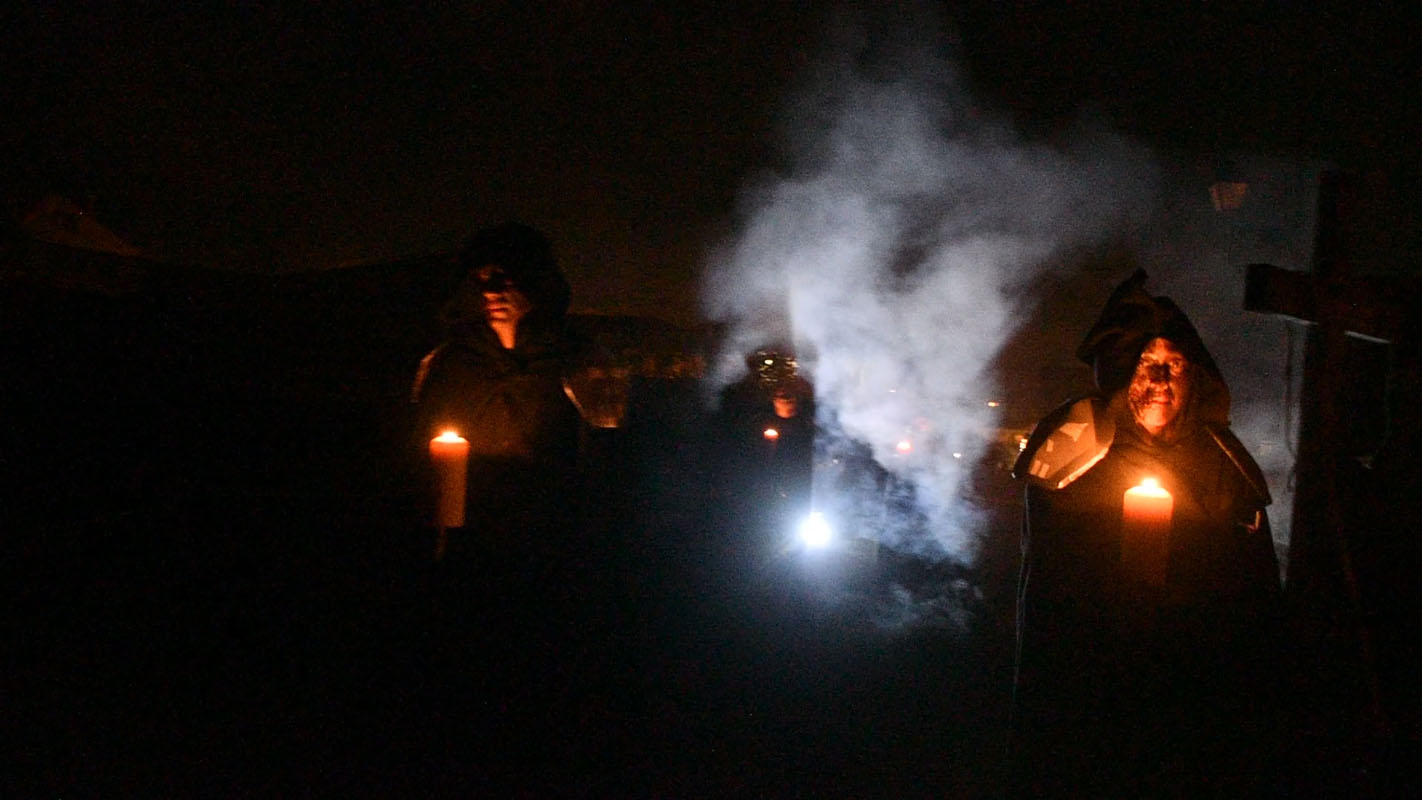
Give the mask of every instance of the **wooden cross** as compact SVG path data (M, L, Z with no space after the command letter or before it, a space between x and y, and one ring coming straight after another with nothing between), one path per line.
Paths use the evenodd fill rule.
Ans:
M1365 671L1369 697L1344 700L1344 704L1358 703L1364 716L1365 739L1376 742L1385 738L1388 725L1380 690L1373 632L1364 614L1363 594L1349 538L1376 532L1347 531L1348 522L1369 499L1343 486L1350 459L1347 419L1352 415L1389 413L1385 408L1361 409L1344 407L1345 390L1357 377L1349 358L1349 336L1389 344L1400 364L1392 375L1406 375L1415 363L1417 280L1353 275L1348 246L1356 218L1356 189L1353 178L1332 171L1322 176L1319 193L1312 276L1264 264L1249 265L1246 280L1245 309L1271 313L1310 323L1305 348L1294 503L1288 555L1286 592L1305 627L1300 632L1330 640L1353 652L1355 663ZM1412 427L1406 438L1416 439L1416 411L1403 425Z
M1319 191L1312 275L1288 271L1266 264L1248 265L1244 308L1312 323L1306 339L1295 491L1287 574L1290 594L1316 600L1341 590L1353 596L1356 592L1345 544L1337 470L1340 458L1346 457L1347 415L1358 410L1342 408L1342 392L1350 379L1347 340L1350 336L1383 343L1395 343L1409 336L1408 296L1415 292L1415 282L1387 277L1354 277L1347 247L1356 195L1353 179L1335 171L1323 174Z

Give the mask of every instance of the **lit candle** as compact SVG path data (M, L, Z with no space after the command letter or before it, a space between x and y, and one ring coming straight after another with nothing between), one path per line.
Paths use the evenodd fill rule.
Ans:
M1124 494L1121 559L1123 567L1127 575L1155 585L1164 585L1169 536L1173 507L1173 498L1155 478L1143 478L1140 485L1128 489Z
M450 429L430 441L430 452L435 468L439 494L436 522L441 528L460 527L465 524L465 504L467 465L470 446L468 441Z
M766 427L763 432L763 437L767 440L773 442L779 438L780 434L777 428L771 427Z

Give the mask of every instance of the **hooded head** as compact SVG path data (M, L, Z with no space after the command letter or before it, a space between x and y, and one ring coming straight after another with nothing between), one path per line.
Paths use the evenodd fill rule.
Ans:
M452 324L465 324L484 319L483 291L487 288L489 276L518 290L532 306L527 315L530 320L559 320L565 316L570 299L570 290L566 280L559 270L549 240L538 230L519 222L510 222L480 230L466 242L458 257L463 279L445 311L446 321Z
M1121 395L1130 387L1147 347L1158 339L1166 340L1188 364L1188 394L1174 429L1190 423L1228 425L1229 392L1217 366L1194 327L1181 309L1167 297L1152 296L1145 290L1146 272L1138 270L1114 290L1094 327L1088 333L1077 351L1078 357L1092 366L1098 388L1109 397ZM1152 348L1152 359L1158 348Z

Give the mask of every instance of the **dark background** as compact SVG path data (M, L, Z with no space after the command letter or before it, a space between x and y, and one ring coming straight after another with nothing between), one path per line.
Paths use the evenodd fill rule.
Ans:
M828 23L855 15L852 5L786 3L683 4L578 2L401 4L151 3L135 7L81 2L23 5L6 13L4 36L6 183L13 203L25 204L35 192L61 191L148 253L179 262L266 273L383 261L447 251L487 220L518 216L551 232L582 302L592 308L695 318L696 274L706 246L722 238L739 186L777 160L779 110L824 43ZM1158 147L1222 155L1239 150L1323 159L1369 170L1407 168L1417 116L1409 95L1417 71L1411 18L1384 5L1251 3L1078 4L935 3L947 25L943 46L961 66L970 92L987 112L1006 113L1029 135L1047 136L1085 112L1102 114L1115 126ZM891 5L865 22L868 33L894 15Z
M550 599L525 595L507 618L479 622L441 612L421 468L404 401L412 366L437 337L430 314L449 287L448 251L481 223L517 215L551 232L583 308L697 322L696 277L703 248L721 237L745 176L776 163L778 104L816 52L829 7L743 2L670 10L658 3L402 5L33 4L5 12L3 167L10 220L46 191L70 195L149 257L125 259L35 243L7 228L3 319L5 584L13 593L5 679L10 795L452 794L994 796L1010 672L1010 567L970 574L887 556L876 569L823 584L782 561L747 573L741 521L715 492L699 386L648 380L628 429L592 442L602 476L595 588L574 617L583 631L527 673L533 697L566 699L520 737L505 738L475 679L501 633L534 630ZM962 2L944 5L968 83L985 109L1008 114L1028 136L1049 137L1086 108L1159 147L1206 154L1244 149L1329 160L1370 175L1392 197L1392 219L1408 220L1415 186L1412 32L1404 15L1269 3L1180 3L1154 9ZM892 631L874 624L872 601L894 591L954 599L960 617ZM985 470L978 489L997 513L991 540L1012 550L1016 492L1000 471ZM131 276L115 291L45 280L80 269ZM1350 753L1316 772L1348 789L1359 779ZM1416 227L1398 225L1396 253L1414 252ZM832 587L857 587L847 606Z

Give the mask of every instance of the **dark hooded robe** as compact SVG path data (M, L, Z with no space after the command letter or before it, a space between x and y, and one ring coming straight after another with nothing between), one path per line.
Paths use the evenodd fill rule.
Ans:
M1273 740L1269 699L1276 658L1279 573L1265 507L1271 502L1261 471L1228 428L1229 393L1217 367L1188 319L1169 299L1146 294L1141 271L1115 291L1077 354L1094 367L1100 394L1066 404L1039 422L1013 472L1027 484L1018 608L1018 652L1012 730L1012 781L1017 796L1122 797L1258 796L1268 791ZM1156 336L1171 340L1194 367L1193 389L1169 442L1153 438L1137 425L1126 403L1126 390L1142 350ZM1122 565L1122 508L1125 491L1151 476L1173 497L1163 582L1144 578Z
M441 313L448 332L445 342L422 359L412 392L421 446L451 427L470 442L465 526L448 531L446 546L430 574L435 626L421 680L430 687L431 725L442 745L459 748L449 763L466 763L483 774L484 793L499 796L539 792L577 748L597 746L579 739L569 727L596 709L600 681L608 680L615 600L588 519L586 491L579 468L584 421L568 387L585 365L587 349L565 326L569 287L555 266L547 240L532 228L512 223L476 233L460 255L465 278ZM489 264L501 267L508 281L530 301L531 309L519 320L513 349L505 349L486 320L478 269Z
M568 504L578 453L580 414L565 389L565 380L578 365L582 350L567 331L565 316L569 300L568 285L556 268L549 245L539 232L515 223L481 231L465 246L460 262L467 275L441 313L448 332L447 340L423 359L412 392L423 442L451 428L470 441L466 527L488 545L505 538L511 548L540 547L545 541L530 541L530 537L558 536L559 511ZM497 264L533 306L519 322L514 348L505 350L484 317L483 296L473 273L486 264Z

